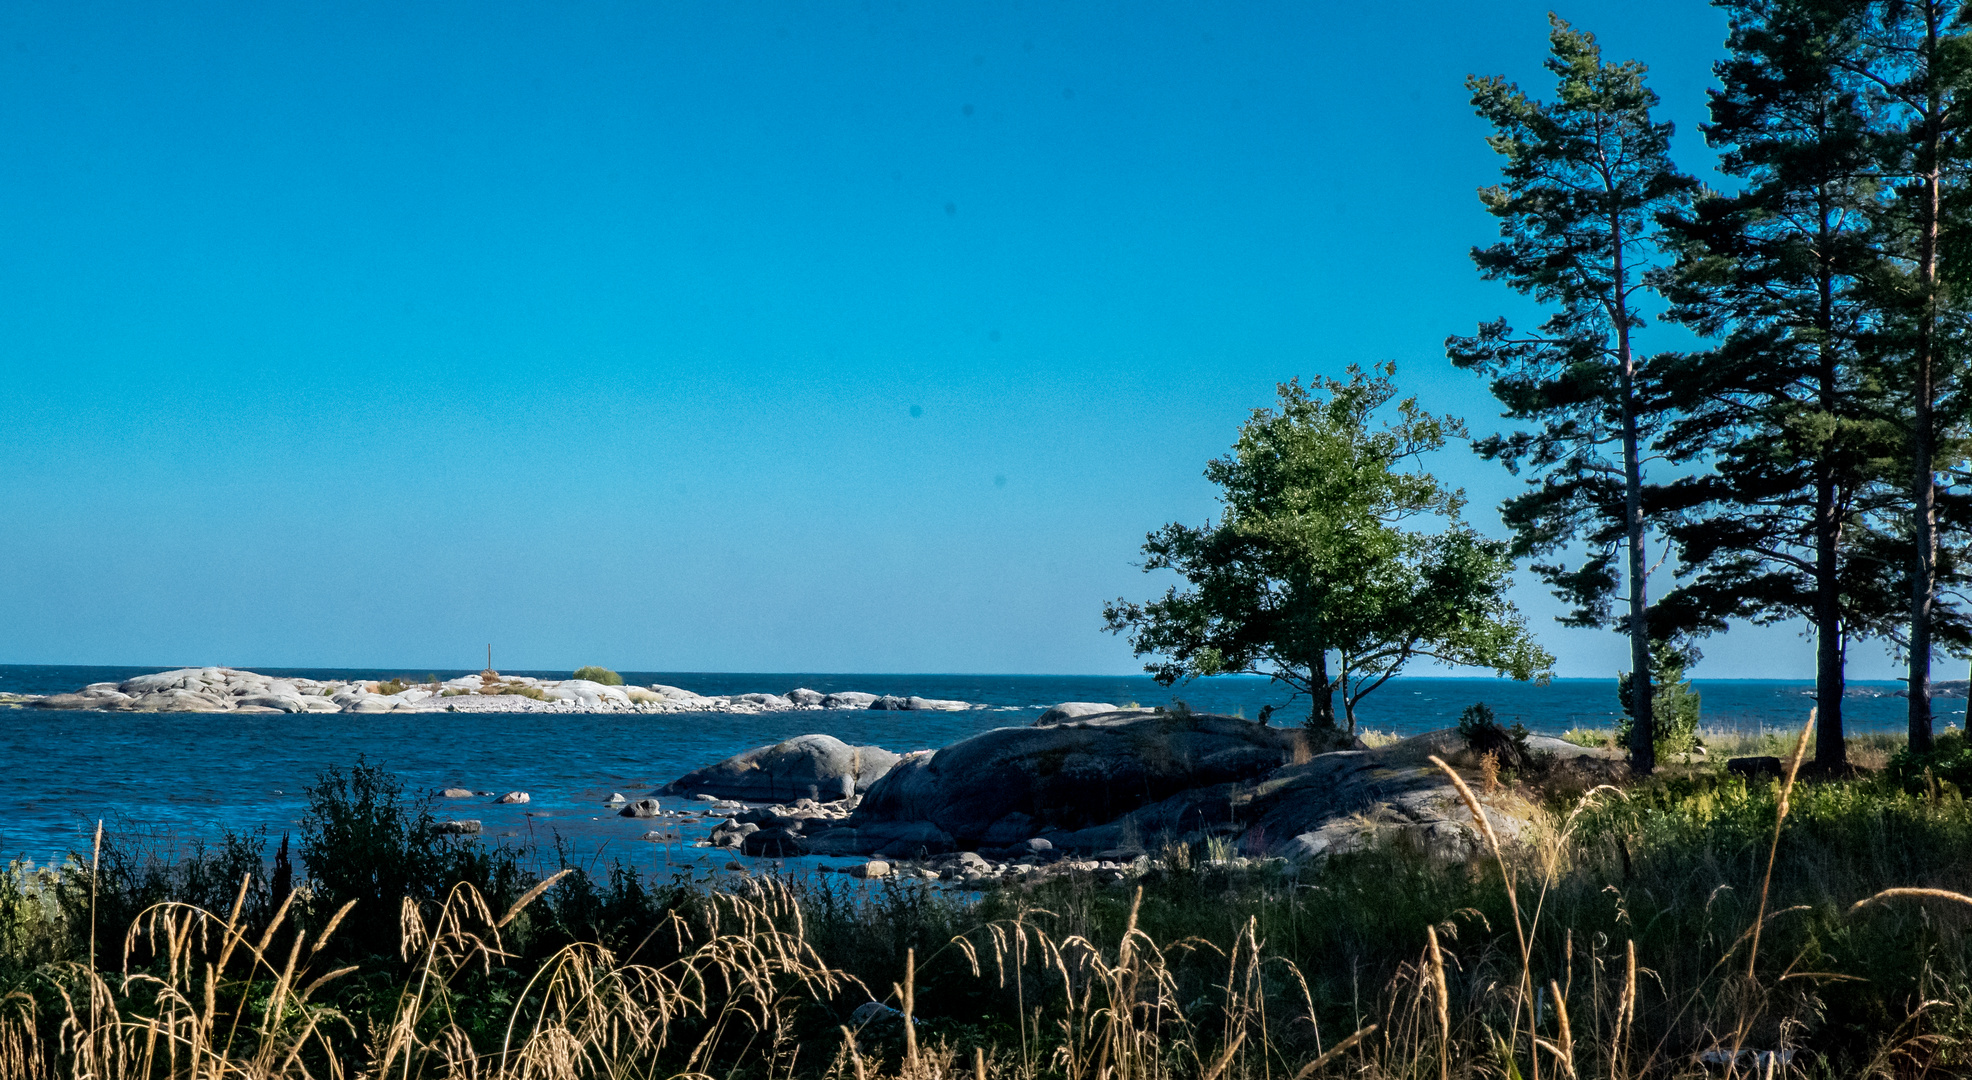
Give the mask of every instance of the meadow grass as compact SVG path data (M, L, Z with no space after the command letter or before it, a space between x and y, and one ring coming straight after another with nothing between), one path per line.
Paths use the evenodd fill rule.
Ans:
M1316 1076L1416 1077L1871 1076L1964 1075L1972 993L1972 809L1952 785L1885 775L1833 782L1746 782L1715 767L1683 769L1634 788L1549 798L1553 815L1522 844L1477 835L1469 858L1445 859L1399 843L1297 869L1277 862L1239 871L1167 846L1162 866L1120 885L1078 876L982 894L940 893L919 882L716 874L659 882L557 850L547 873L523 870L525 853L425 833L421 805L363 766L317 786L311 827L284 888L251 837L164 862L108 845L54 871L20 868L0 879L0 1077L641 1076L884 1078L1307 1080Z

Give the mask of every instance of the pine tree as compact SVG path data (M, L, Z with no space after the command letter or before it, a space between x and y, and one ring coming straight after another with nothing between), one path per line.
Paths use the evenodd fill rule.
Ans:
M1896 451L1894 431L1881 418L1865 352L1880 322L1868 284L1881 261L1871 222L1883 192L1871 131L1867 83L1854 71L1869 13L1866 0L1721 0L1730 15L1727 58L1714 66L1721 88L1711 93L1707 142L1722 151L1720 170L1742 182L1733 194L1705 192L1690 211L1669 221L1680 255L1666 288L1675 318L1719 343L1713 349L1665 361L1661 382L1678 416L1661 441L1674 461L1710 461L1714 470L1672 484L1681 519L1669 529L1693 578L1664 600L1664 620L1683 630L1715 630L1735 616L1765 622L1803 615L1817 629L1818 765L1835 770L1845 764L1843 700L1847 643L1858 634L1879 634L1896 611L1884 605L1872 563L1853 564L1850 555L1886 494L1879 480Z
M1633 678L1631 769L1644 774L1654 767L1643 457L1656 423L1633 335L1645 322L1638 306L1656 250L1656 218L1685 207L1697 184L1675 168L1667 154L1673 126L1651 117L1657 102L1639 62L1605 64L1594 37L1551 15L1549 72L1558 80L1553 102L1538 101L1498 76L1469 78L1473 106L1495 129L1488 143L1505 158L1502 184L1481 190L1482 203L1500 220L1501 242L1472 253L1484 279L1504 281L1551 309L1536 332L1516 333L1503 319L1446 342L1453 363L1488 375L1509 419L1536 421L1537 428L1482 440L1475 448L1516 471L1529 466L1541 474L1501 511L1516 534L1516 552L1550 556L1579 541L1589 548L1581 564L1534 567L1576 609L1567 621L1579 625L1619 625L1630 637ZM1612 617L1619 559L1628 588L1626 615Z
M1956 302L1946 259L1968 243L1955 226L1963 228L1967 161L1962 143L1972 91L1972 47L1965 34L1972 7L1961 0L1876 0L1862 26L1854 56L1841 62L1867 88L1877 136L1878 167L1897 183L1894 198L1883 201L1879 224L1889 260L1876 278L1885 319L1883 345L1887 378L1901 399L1906 454L1909 611L1904 647L1908 656L1909 740L1915 750L1931 746L1930 665L1939 640L1940 537L1941 492L1936 470L1964 408L1952 395L1962 361L1965 313Z

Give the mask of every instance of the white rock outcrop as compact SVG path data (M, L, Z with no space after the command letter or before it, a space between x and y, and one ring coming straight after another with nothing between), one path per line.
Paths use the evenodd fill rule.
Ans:
M766 693L708 696L670 685L613 686L582 679L554 680L484 673L417 685L272 676L240 669L202 666L140 675L120 683L98 682L71 693L47 695L6 695L5 705L76 711L215 712L282 714L433 712L632 712L653 713L708 712L746 714L827 709L963 710L976 707L965 702L915 697L885 697L853 691L826 694L800 687L785 695Z

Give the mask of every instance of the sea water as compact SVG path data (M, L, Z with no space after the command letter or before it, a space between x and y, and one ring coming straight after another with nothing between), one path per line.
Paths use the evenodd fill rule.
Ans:
M92 713L0 708L0 860L22 857L44 863L89 850L94 825L170 847L256 829L299 835L308 786L327 768L365 762L397 773L410 794L455 787L487 792L527 791L527 805L494 805L488 797L438 802L441 817L480 819L491 838L546 848L558 836L578 851L663 866L728 858L688 847L693 831L614 815L603 803L614 792L638 799L684 773L756 746L815 731L896 751L935 748L994 727L1030 724L1044 708L1065 700L1156 706L1182 699L1195 711L1257 716L1273 704L1275 724L1299 723L1308 703L1262 678L1227 677L1166 689L1147 677L623 672L631 684L663 683L710 695L812 688L963 700L982 707L960 712L807 711L760 714L276 714ZM1540 687L1495 678L1396 678L1362 701L1358 725L1405 736L1452 725L1464 707L1483 700L1503 721L1546 733L1612 725L1619 712L1614 679L1562 679ZM1697 680L1707 727L1797 729L1811 704L1811 684L1791 681ZM158 669L0 665L0 692L51 694ZM1906 704L1896 683L1853 683L1844 714L1851 732L1902 729ZM459 671L268 669L267 674L319 678L456 677ZM1962 723L1963 701L1938 701L1939 723ZM565 679L561 671L508 673ZM653 831L678 841L651 842Z

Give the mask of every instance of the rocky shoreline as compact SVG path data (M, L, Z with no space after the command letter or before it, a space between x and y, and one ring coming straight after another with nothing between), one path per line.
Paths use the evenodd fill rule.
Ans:
M1384 843L1406 843L1446 858L1462 858L1478 850L1477 820L1452 781L1430 758L1448 761L1473 792L1494 833L1507 840L1526 835L1541 815L1525 789L1498 783L1454 731L1433 732L1374 749L1360 745L1312 754L1303 732L1225 716L1064 702L1030 726L992 729L937 750L900 755L815 733L753 750L688 774L651 794L653 811L711 831L692 845L765 860L854 857L860 861L816 868L863 878L898 876L973 888L1038 881L1059 873L1093 874L1117 881L1181 863L1241 867L1267 861L1306 863ZM1524 749L1526 767L1553 782L1587 787L1621 778L1625 767L1616 753L1532 735ZM685 811L657 812L658 799L683 797Z
M825 693L798 687L781 694L759 693L709 697L663 683L643 686L608 685L584 679L550 680L488 672L448 680L415 684L353 680L346 681L281 678L239 669L208 667L179 669L140 676L117 683L95 683L71 693L48 695L0 695L0 705L70 711L242 713L524 712L529 713L677 713L713 712L744 714L817 710L959 711L986 707L960 701L856 692Z

